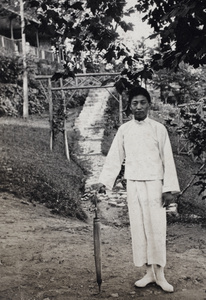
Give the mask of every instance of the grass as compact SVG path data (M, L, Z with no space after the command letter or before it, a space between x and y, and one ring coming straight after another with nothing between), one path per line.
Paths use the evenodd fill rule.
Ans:
M71 149L71 162L67 161L64 154L64 148L61 133L57 138L53 153L49 149L49 129L20 125L16 124L10 125L0 124L1 147L0 164L0 191L4 191L12 193L19 197L24 197L33 202L36 201L42 203L53 212L68 217L74 217L85 221L87 217L81 206L81 195L84 189L84 184L87 172L84 166L76 160L74 154L75 148ZM72 141L70 138L70 144L74 147L75 143L73 140L76 134L72 133Z

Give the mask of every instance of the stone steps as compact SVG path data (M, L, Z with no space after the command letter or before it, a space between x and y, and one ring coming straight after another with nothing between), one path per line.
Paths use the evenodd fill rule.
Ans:
M94 185L98 183L98 179L104 163L105 158L101 152L101 143L103 138L104 132L104 112L107 106L107 102L109 98L111 90L110 88L110 92L105 89L98 89L96 90L90 90L88 96L86 100L83 108L79 116L75 122L75 128L80 132L79 146L81 149L81 153L79 154L79 158L88 161L91 168L91 173L89 177L86 182L85 194L82 198L82 202L88 200L92 198L95 192L92 187ZM99 201L105 201L111 206L121 207L125 206L126 197L126 193L120 185L119 192L111 191L107 191L107 195L98 195Z

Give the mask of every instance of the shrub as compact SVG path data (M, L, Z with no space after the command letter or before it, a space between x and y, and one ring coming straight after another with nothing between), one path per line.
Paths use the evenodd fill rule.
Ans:
M0 82L3 83L16 83L20 74L22 70L22 68L19 63L19 58L16 56L12 57L2 52L0 55Z
M16 56L12 57L4 53L0 55L0 90L1 94L0 103L0 116L6 115L7 116L21 116L23 112L23 92L22 88L23 84L22 77L23 65L21 57ZM48 96L48 86L47 81L36 80L35 77L36 74L45 74L45 69L47 74L52 75L58 67L56 63L49 63L43 60L40 60L28 54L27 59L28 85L28 90L29 112L30 115L37 114L42 114L44 111L49 109ZM70 91L65 92L66 101L66 105L68 109L78 107L83 105L85 101L87 94L88 90L82 90L77 92L71 98L72 92ZM61 92L53 92L53 100L57 99L57 104L62 105L62 96ZM56 107L56 111L58 111L60 107Z

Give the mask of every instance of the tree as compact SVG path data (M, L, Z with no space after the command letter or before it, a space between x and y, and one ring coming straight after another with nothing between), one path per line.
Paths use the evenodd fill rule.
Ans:
M168 68L172 68L176 69L181 61L183 61L195 67L198 67L206 63L206 41L205 37L206 31L206 0L178 0L180 1L172 0L139 0L135 6L138 11L144 14L143 20L147 20L150 25L154 29L154 33L153 37L159 37L160 45L160 50L161 52L153 56L153 67L158 69L161 65Z
M185 103L193 101L197 101L204 96L205 91L204 90L206 77L205 76L205 71L203 67L199 67L198 70L188 65L181 63L177 71L176 72L172 71L168 71L166 68L158 70L153 77L153 81L154 87L160 89L161 96L161 100L165 103L170 103L174 104L175 101L178 105L179 104ZM169 93L173 93L175 99L168 99Z
M23 80L23 116L26 120L28 117L29 112L28 93L28 74L27 70L26 53L26 45L25 26L24 9L24 5L23 0L20 0L20 7L21 25L21 32L22 48L22 52L23 70L23 76L22 74Z
M125 10L126 0L116 0L112 1L106 0L95 0L97 1L89 0L85 1L65 0L60 1L56 0L26 0L28 6L32 9L36 9L36 13L40 23L38 31L51 36L53 45L57 48L64 43L67 38L69 38L73 45L73 52L78 55L82 51L89 51L94 48L99 51L105 51L104 56L108 61L121 52L121 48L116 46L115 42L118 36L117 27L121 26L125 31L132 30L132 24L124 22L122 19L125 14L129 14L133 11ZM29 29L29 25L28 23L27 29Z

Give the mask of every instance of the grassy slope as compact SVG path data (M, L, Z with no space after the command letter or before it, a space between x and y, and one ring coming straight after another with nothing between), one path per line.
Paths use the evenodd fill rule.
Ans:
M53 152L49 151L49 129L18 125L6 125L0 124L1 147L0 164L0 191L6 191L14 193L20 197L25 197L33 201L37 201L43 203L55 213L59 213L62 215L76 217L80 219L85 219L86 215L81 208L80 198L81 192L84 188L85 170L72 159L70 163L66 159L63 151L62 136L60 135Z

